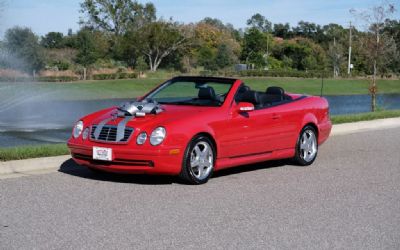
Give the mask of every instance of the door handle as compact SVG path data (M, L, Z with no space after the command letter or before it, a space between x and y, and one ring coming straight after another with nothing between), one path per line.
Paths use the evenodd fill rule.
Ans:
M277 114L273 114L272 117L273 120L276 120L281 118L281 115Z

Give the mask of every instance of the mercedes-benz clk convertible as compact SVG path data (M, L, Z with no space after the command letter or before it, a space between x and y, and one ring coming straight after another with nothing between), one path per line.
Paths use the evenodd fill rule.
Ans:
M130 102L95 112L80 119L75 125L68 146L75 162L96 171L133 174L159 174L180 176L184 181L193 184L202 184L207 182L214 171L236 166L278 159L292 159L296 164L304 166L312 164L317 157L318 146L328 139L332 126L329 115L329 108L327 100L321 97L287 93L280 87L269 87L264 91L255 91L238 79L207 77L177 77L163 83L144 96Z

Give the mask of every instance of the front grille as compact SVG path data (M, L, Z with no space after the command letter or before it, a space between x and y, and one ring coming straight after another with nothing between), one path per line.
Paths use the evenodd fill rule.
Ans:
M117 135L117 126L108 125L104 125L100 133L98 138L96 139L94 134L97 127L97 125L93 125L91 129L91 133L90 135L91 139L96 141L111 142L119 143L128 142L130 137L135 129L129 127L125 127L124 133L124 137L119 141L118 142L116 141Z

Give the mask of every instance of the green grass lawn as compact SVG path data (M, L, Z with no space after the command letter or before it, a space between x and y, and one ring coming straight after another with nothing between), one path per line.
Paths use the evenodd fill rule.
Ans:
M283 87L286 91L296 93L316 95L320 95L322 79L285 78L250 78L242 80L255 89L263 91L267 88L265 87L271 85ZM353 79L324 79L323 95L344 95L369 94L368 89L370 82L369 80ZM400 93L400 80L378 80L378 89L379 93Z
M356 114L344 115L340 115L332 116L331 119L333 123L333 124L352 123L350 122L364 121L380 119L398 117L400 117L400 110L384 110L386 111L381 111L365 113Z
M81 100L119 98L131 98L141 96L165 80L166 79L151 79L112 80L63 83L0 83L0 102L8 99L11 100L17 98L24 100L28 99L71 100ZM285 78L243 78L244 82L256 90L264 91L269 86L281 86L288 92L306 94L319 95L321 87L321 79ZM369 80L340 79L325 79L324 84L324 95L341 95L368 94ZM378 87L379 93L400 93L400 80L378 80Z
M33 158L48 157L54 156L65 155L70 154L66 144L50 144L48 145L22 146L18 147L4 148L0 148L0 161L4 161L17 160Z

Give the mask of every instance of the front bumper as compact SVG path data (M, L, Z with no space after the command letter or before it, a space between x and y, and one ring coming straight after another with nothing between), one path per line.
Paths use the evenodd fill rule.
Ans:
M160 149L149 148L145 149L141 148L129 148L129 145L97 144L85 144L68 142L68 146L70 150L72 158L77 164L107 172L131 174L154 174L177 175L180 173L182 164L183 154L182 149L176 147L170 148L164 147ZM112 161L105 161L93 160L93 146L111 148L113 152Z

